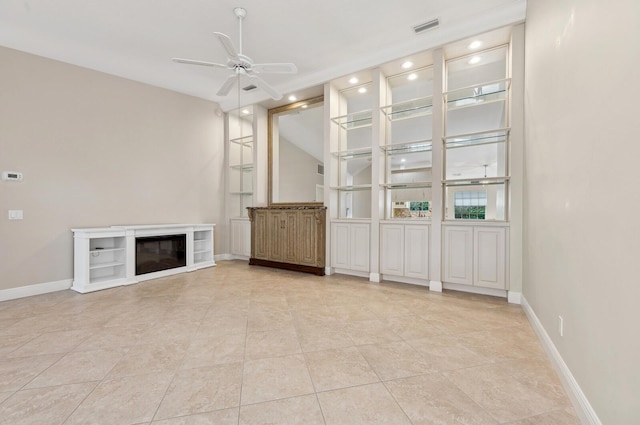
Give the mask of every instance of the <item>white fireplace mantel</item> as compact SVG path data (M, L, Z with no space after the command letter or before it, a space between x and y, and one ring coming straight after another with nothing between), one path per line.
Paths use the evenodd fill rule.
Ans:
M71 289L83 293L136 283L142 281L196 270L216 265L214 259L214 224L161 224L159 225L131 225L96 228L79 228L71 229L74 235L74 279ZM137 237L175 235L186 234L186 266L139 275L135 274L136 247L135 242Z

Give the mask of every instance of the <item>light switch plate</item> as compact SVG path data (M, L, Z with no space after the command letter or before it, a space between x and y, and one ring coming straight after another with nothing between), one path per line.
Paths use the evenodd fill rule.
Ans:
M8 212L8 216L9 220L22 220L23 218L23 210L9 210Z

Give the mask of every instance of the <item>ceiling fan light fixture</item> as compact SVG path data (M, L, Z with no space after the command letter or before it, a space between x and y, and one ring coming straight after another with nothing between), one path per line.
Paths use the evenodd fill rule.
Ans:
M258 88L266 93L275 100L282 99L282 94L268 83L260 76L267 73L284 74L292 74L297 73L297 67L292 63L254 63L252 59L243 53L243 42L242 21L247 16L247 12L244 8L236 7L233 11L237 18L239 30L239 49L236 49L230 37L222 33L214 32L214 34L225 51L227 58L227 64L222 64L189 59L177 58L173 58L173 62L196 65L223 68L232 71L216 94L218 96L225 96L229 94L231 89L234 84L239 84L240 76L246 76L254 83L242 89L248 91Z

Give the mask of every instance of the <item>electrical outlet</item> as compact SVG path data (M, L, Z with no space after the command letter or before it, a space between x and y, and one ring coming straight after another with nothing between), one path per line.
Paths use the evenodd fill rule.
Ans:
M563 337L564 329L564 321L562 316L558 316L558 332L561 337Z

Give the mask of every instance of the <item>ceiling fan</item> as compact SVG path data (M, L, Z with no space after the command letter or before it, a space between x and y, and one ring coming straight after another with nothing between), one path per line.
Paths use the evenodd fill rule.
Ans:
M219 96L225 96L229 93L235 82L239 77L243 75L249 78L255 86L269 94L273 99L278 100L282 98L282 94L261 78L260 74L272 73L281 74L293 74L297 72L297 68L295 64L291 63L268 63L256 64L247 56L242 54L242 22L247 13L244 8L238 7L234 9L234 13L238 19L239 27L239 50L236 50L231 40L227 35L218 32L214 32L219 41L226 52L228 60L226 64L222 64L203 61L179 58L173 58L173 62L195 65L224 68L232 71L216 94Z

